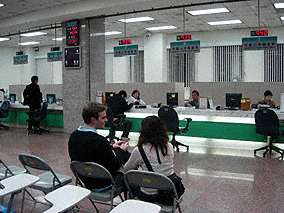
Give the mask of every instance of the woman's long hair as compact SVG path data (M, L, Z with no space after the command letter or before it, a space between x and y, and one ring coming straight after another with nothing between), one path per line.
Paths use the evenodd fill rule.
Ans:
M159 147L164 157L168 154L168 149L167 144L169 140L167 133L167 130L165 126L160 118L156 116L149 116L145 118L144 118L141 123L140 134L138 142L138 145L146 144L149 143L158 150Z

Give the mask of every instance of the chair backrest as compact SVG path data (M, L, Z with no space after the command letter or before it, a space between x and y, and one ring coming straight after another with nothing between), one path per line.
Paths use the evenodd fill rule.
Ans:
M81 176L90 178L94 178L107 179L111 181L112 185L116 187L116 185L112 176L108 170L106 168L99 164L92 162L86 162L72 161L70 164L71 171L72 171L78 181L80 181L80 185L84 185L81 180L80 177Z
M263 108L256 111L255 115L256 133L259 134L269 136L278 136L279 134L279 120L277 114L272 110L264 108Z
M167 131L171 132L175 132L179 130L179 120L178 115L175 110L172 107L164 106L158 110L158 115L163 122L167 129Z
M39 117L40 115L40 120L44 120L46 118L47 114L47 112L48 102L43 102L43 103L41 107Z
M1 110L0 113L1 111L0 118L4 118L8 116L10 104L10 102L6 100L5 99L1 106Z
M146 171L136 170L130 170L125 173L124 178L127 187L130 192L131 190L130 186L136 186L154 189L163 190L172 190L174 193L175 198L178 199L177 193L175 187L173 183L168 177L164 175L159 173Z
M5 178L9 176L7 175L11 176L15 175L13 173L4 162L4 160L3 162L1 158L0 160L0 164L2 164L5 168L6 172L5 170Z
M23 165L27 172L28 173L32 174L28 168L29 167L33 169L45 171L47 171L51 172L54 177L54 178L60 185L62 184L60 180L56 174L50 166L42 159L36 156L22 153L22 154L19 155L19 159L22 165Z

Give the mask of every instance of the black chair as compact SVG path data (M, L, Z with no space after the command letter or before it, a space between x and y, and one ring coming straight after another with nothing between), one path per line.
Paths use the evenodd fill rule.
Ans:
M34 132L39 134L40 135L44 132L50 133L49 132L49 131L42 128L40 128L40 121L44 120L46 118L47 112L48 103L46 102L44 102L41 107L41 108L36 110L25 113L29 115L29 118L25 121L28 122L32 122L34 124L34 128L30 130L29 130L28 134L30 134Z
M284 150L281 149L273 145L273 140L278 137L283 135L282 131L279 131L279 120L277 114L272 110L264 108L260 108L262 109L257 110L255 114L256 133L262 135L269 136L271 137L267 137L268 139L268 145L265 146L254 150L255 155L257 151L261 150L265 150L264 154L263 152L263 156L264 158L266 154L269 150L269 154L272 154L272 150L280 154L283 159L283 154Z
M170 141L175 149L176 146L176 149L179 153L179 146L184 146L187 148L187 152L189 150L189 146L188 146L177 141L176 142L175 136L178 134L182 133L186 133L188 131L188 127L189 123L193 120L190 118L186 118L187 122L185 127L179 127L179 119L177 114L175 110L171 107L167 106L164 106L160 108L158 112L158 115L163 122L166 127L168 132L173 132L172 140Z
M10 102L6 100L5 99L1 106L0 113L0 118L4 118L8 117L9 112ZM0 127L2 127L6 129L7 131L9 128L9 127L1 123L1 120L0 123Z
M115 136L115 132L116 130L124 125L124 120L125 116L124 114L120 114L115 117L114 116L112 111L110 107L108 107L107 110L107 117L108 121L106 122L105 127L110 127L109 134L109 135L105 137L108 138L111 144L112 143L114 142L114 139L119 140L120 140L120 138Z

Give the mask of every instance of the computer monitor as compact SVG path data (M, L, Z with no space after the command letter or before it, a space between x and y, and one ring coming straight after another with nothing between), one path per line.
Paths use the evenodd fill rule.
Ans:
M46 94L46 99L48 103L53 104L51 103L56 103L56 95L54 94Z
M174 106L178 106L178 93L176 92L167 92L166 96L167 104L168 105L173 107Z
M108 103L108 99L115 96L115 92L105 92L105 98L107 105Z
M237 110L241 108L241 105L242 93L226 93L226 107L229 109L233 110Z
M9 94L10 100L11 103L15 103L16 99L16 94Z

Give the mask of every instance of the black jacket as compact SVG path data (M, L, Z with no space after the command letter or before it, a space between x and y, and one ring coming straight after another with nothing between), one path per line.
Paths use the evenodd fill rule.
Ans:
M24 99L24 105L28 105L30 108L30 110L40 109L42 101L42 94L38 85L34 83L32 83L28 85L27 84L26 88L23 93Z
M108 105L111 109L114 115L114 116L118 114L124 114L125 111L127 111L132 108L133 104L132 103L128 104L127 103L125 99L121 96L118 94L115 95L115 96L109 99L108 104Z

